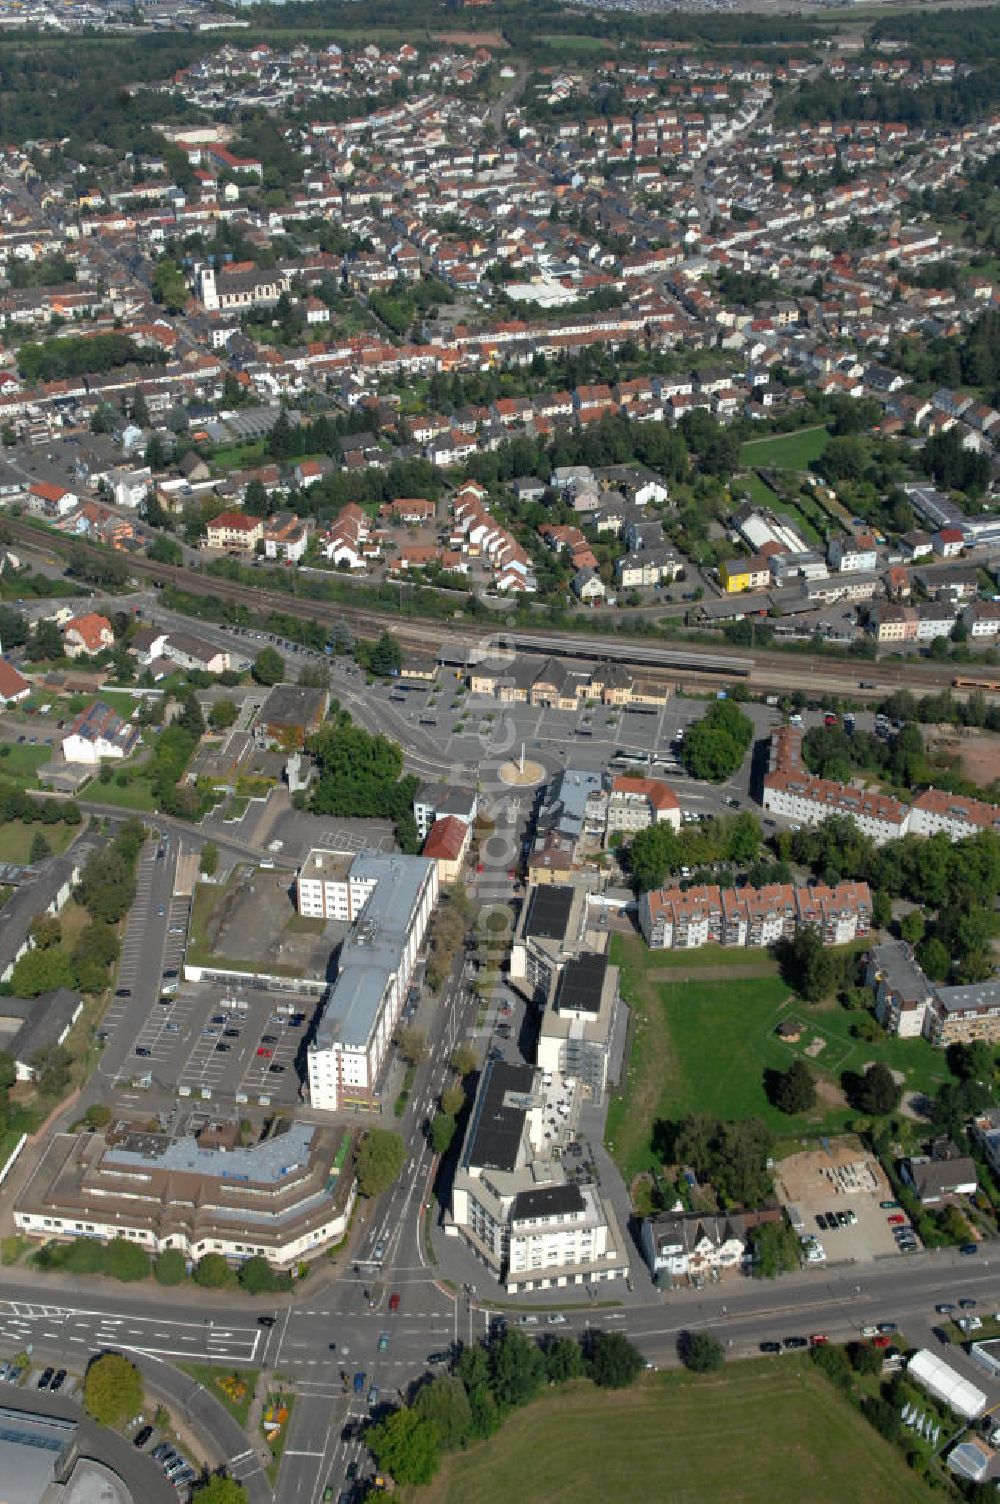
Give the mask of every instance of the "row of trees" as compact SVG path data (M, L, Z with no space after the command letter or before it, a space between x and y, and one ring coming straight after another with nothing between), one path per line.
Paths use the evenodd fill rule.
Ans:
M190 1278L201 1288L241 1290L252 1296L287 1291L292 1287L290 1275L276 1273L262 1256L254 1256L235 1269L218 1253L207 1253L189 1269L184 1255L176 1249L164 1250L153 1258L140 1246L122 1237L103 1243L91 1238L81 1237L70 1241L46 1243L32 1255L31 1262L35 1269L79 1275L100 1274L127 1283L143 1280L152 1275L161 1286L176 1287Z
M140 821L129 820L111 843L90 855L83 869L75 897L88 912L89 922L79 933L70 949L63 945L62 927L58 916L42 914L33 921L31 932L34 946L17 961L9 983L13 994L31 998L60 987L74 987L86 993L100 993L108 983L109 972L119 953L118 923L126 916L134 898L135 865L146 833ZM59 1074L68 1077L68 1062L59 1062ZM41 1089L58 1090L52 1078ZM56 1069L55 1055L48 1064Z
M685 866L692 869L724 863L746 866L753 863L759 852L762 836L759 821L747 811L729 818L712 820L676 831L666 822L654 824L636 833L629 848L629 860L633 883L639 892L660 887L668 873L675 873Z
M410 1402L369 1428L365 1440L376 1461L397 1483L417 1485L430 1484L438 1470L442 1452L463 1447L471 1440L492 1435L510 1412L536 1399L544 1386L584 1377L601 1387L622 1388L633 1382L643 1367L642 1354L620 1333L593 1332L586 1340L551 1337L537 1345L519 1331L496 1328L487 1342L461 1349L453 1372L420 1384Z

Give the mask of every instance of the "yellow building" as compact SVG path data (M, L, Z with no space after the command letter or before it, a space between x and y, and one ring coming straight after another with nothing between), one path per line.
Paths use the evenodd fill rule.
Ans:
M727 593L738 593L766 588L771 582L770 562L766 556L756 555L748 557L727 560L720 567L719 574L720 582Z

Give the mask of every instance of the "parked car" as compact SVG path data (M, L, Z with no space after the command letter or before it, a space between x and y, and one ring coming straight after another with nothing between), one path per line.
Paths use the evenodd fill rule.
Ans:
M38 1390L43 1391L48 1389L54 1376L55 1370L51 1367L47 1367L40 1376L36 1386Z
M761 1341L759 1344L759 1349L761 1353L770 1354L779 1354L781 1351L781 1343L774 1341Z
M808 1347L808 1339L801 1336L791 1336L783 1339L783 1347L787 1350L793 1350L802 1349Z
M133 1445L137 1448L141 1449L147 1445L153 1434L153 1429L151 1425L144 1425L136 1434L133 1440Z

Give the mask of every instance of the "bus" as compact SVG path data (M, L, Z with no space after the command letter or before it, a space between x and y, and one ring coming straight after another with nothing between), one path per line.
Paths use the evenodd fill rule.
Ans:
M995 693L1000 692L1000 679L994 678L957 676L951 681L954 688L986 691Z

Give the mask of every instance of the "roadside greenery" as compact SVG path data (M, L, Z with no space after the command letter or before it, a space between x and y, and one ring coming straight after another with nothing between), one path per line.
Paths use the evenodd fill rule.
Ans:
M535 1399L546 1384L558 1384L585 1377L601 1388L623 1388L633 1382L645 1365L641 1353L620 1333L592 1332L584 1339L550 1336L536 1344L519 1331L496 1326L487 1341L462 1348L452 1373L431 1378L419 1386L409 1405L399 1407L367 1429L364 1440L381 1468L403 1485L430 1484L439 1469L442 1453L466 1447L470 1441L491 1436L511 1412Z

